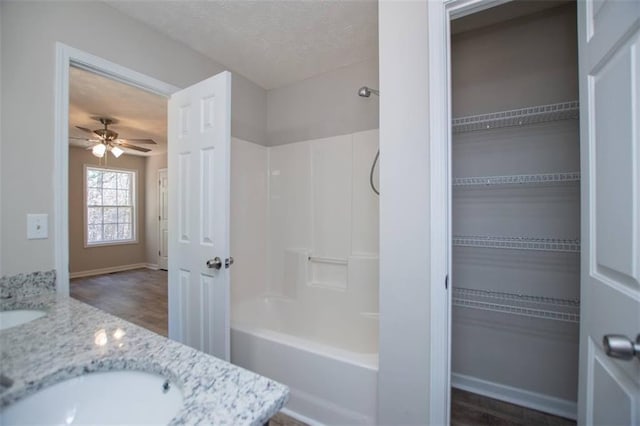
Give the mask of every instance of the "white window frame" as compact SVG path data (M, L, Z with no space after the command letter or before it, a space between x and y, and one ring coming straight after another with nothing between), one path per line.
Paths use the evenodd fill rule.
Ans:
M137 196L138 188L138 170L109 166L104 166L89 164L85 164L83 176L83 212L84 224L83 228L84 236L84 247L89 248L109 246L134 244L138 244L138 200ZM132 174L131 191L132 219L132 239L91 243L88 240L88 196L87 175L88 169L119 172L127 172Z

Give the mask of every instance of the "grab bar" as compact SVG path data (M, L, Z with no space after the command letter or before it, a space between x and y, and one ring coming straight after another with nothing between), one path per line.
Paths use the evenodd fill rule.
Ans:
M345 259L324 257L308 256L308 261L321 263L325 263L343 265L347 265L349 260Z

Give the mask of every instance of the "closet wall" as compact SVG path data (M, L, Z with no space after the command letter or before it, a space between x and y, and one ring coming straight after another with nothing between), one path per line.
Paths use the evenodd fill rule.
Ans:
M453 122L452 167L453 183L453 260L452 385L568 417L575 417L577 393L579 297L579 237L580 233L579 154L576 19L575 3L570 3L545 11L452 36Z

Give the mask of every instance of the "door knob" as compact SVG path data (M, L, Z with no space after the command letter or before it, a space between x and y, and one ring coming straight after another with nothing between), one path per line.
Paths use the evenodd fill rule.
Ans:
M225 268L227 269L232 265L234 264L234 258L232 257L230 257L225 259Z
M631 360L634 356L640 359L640 333L637 337L635 342L623 335L605 335L603 338L603 344L607 355L611 357L626 360Z
M222 265L222 262L220 258L219 257L215 257L214 259L207 260L206 265L209 268L218 270L221 269Z

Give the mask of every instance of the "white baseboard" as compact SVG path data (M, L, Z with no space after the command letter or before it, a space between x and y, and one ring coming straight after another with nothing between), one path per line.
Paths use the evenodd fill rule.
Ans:
M123 265L105 268L70 273L69 277L72 279L75 278L86 277L106 274L146 268L155 270L159 269L157 265L146 263L137 263L135 264Z
M507 402L548 413L575 420L577 419L577 404L576 402L550 396L480 379L462 374L451 373L451 383L452 387Z
M288 416L301 422L305 423L310 426L324 426L324 424L320 423L317 421L291 410L286 408L282 408L280 411L284 414Z
M148 269L155 270L160 270L160 268L158 264L156 264L146 263L146 266L144 266Z

